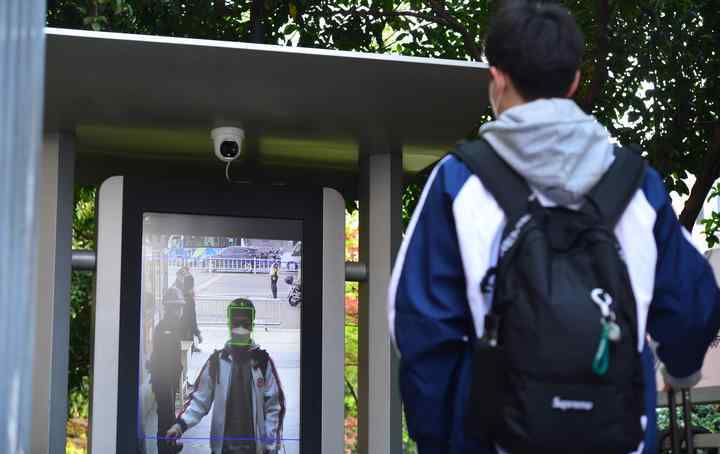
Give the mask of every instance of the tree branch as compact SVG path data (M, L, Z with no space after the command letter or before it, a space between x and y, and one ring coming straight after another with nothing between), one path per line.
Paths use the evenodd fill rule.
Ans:
M429 22L436 23L443 26L448 25L444 22L440 22L438 18L431 15L418 12L408 11L388 11L390 12L374 10L362 10L352 9L354 10L346 12L353 15L357 15L381 17L409 17L421 19Z
M477 61L481 61L483 56L480 47L477 45L476 38L462 23L447 10L444 0L425 0L425 2L440 20L433 21L447 26L462 36L464 44L466 50L473 59Z
M720 176L720 124L715 124L713 128L713 137L710 148L703 159L702 168L702 172L698 176L687 201L679 218L681 224L691 233L695 222L702 209L706 198L714 183Z
M225 14L225 4L224 0L213 0L213 17L215 29L215 37L219 40L221 37L221 21Z
M433 13L429 14L421 12L411 11L390 11L366 10L360 11L354 8L351 14L358 15L364 15L380 17L411 17L434 23L451 29L461 35L463 39L465 49L472 58L478 61L482 60L482 52L475 40L475 36L456 18L445 8L444 2L434 0L425 1Z
M596 60L593 69L593 73L589 90L585 98L582 102L582 107L585 112L590 113L594 107L597 100L600 96L603 88L608 78L608 69L606 62L609 51L609 27L610 13L609 0L598 0L597 5L597 11L596 15L598 24L595 45Z
M352 385L349 381L347 377L345 377L345 380L346 384L350 390L351 394L354 399L356 407L358 407L358 398L354 388Z
M251 7L251 42L261 44L265 44L265 4L264 0L252 0Z

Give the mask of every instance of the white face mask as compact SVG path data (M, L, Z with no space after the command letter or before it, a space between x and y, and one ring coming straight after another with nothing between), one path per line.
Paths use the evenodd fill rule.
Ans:
M251 335L251 330L249 330L243 327L236 327L231 329L231 332L233 336L243 337L247 337Z

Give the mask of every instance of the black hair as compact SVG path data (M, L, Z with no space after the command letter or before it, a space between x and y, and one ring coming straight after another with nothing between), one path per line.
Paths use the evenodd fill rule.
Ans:
M485 55L490 65L495 66L507 73L521 96L529 101L542 98L565 97L581 64L584 44L584 38L574 18L566 8L558 5L521 2L516 1L505 4L491 20L485 43Z

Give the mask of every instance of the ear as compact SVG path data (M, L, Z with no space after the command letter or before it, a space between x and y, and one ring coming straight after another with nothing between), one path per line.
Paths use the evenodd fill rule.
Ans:
M580 81L580 72L579 70L575 72L575 77L566 95L567 98L572 98L578 90Z
M494 82L496 89L501 89L501 90L505 88L505 76L503 72L495 66L490 66L489 71L490 77L489 82Z
M494 66L490 66L489 71L491 81L497 79L499 70Z

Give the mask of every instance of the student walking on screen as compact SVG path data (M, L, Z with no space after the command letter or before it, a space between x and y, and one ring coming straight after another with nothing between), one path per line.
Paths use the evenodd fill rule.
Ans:
M166 435L170 440L177 440L185 432L196 425L213 409L210 439L212 454L278 454L282 443L282 431L285 412L285 399L275 365L269 354L253 341L252 336L256 309L251 301L240 298L231 302L227 310L230 339L222 350L215 351L205 364L199 374L192 392L175 422Z

